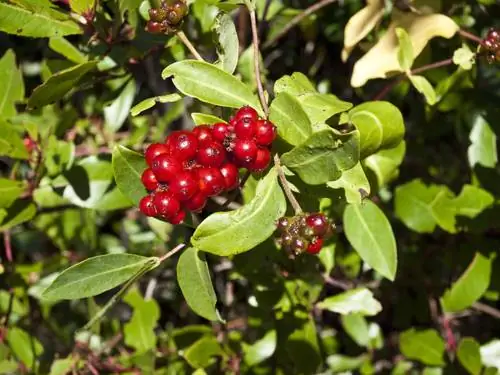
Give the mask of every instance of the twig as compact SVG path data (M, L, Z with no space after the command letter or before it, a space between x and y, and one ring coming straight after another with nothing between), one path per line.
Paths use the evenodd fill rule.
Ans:
M280 39L285 35L305 18L311 14L330 4L336 2L336 0L322 0L317 3L311 6L296 16L277 34L271 39L267 41L262 45L264 49L271 47L276 41Z
M204 61L203 57L201 56L193 45L186 36L183 31L178 31L176 34L177 36L189 50L197 60L202 61Z
M182 249L187 245L183 243L176 246L176 247L159 258L160 262L162 262L164 261Z
M300 205L294 196L288 184L288 182L281 166L279 156L275 153L274 160L274 164L277 170L278 176L285 194L288 200L294 209L296 215L300 214L303 212Z
M488 305L478 302L477 302L473 304L472 307L477 310L487 314L497 319L500 319L500 311Z
M459 35L463 37L464 38L468 39L482 45L483 44L483 40L479 37L473 34L461 29L460 31L459 29Z
M11 237L10 230L5 230L4 233L4 242L5 254L7 261L11 263L13 260L12 250L11 241Z
M269 108L265 97L260 71L260 62L259 43L259 39L257 25L255 9L249 9L251 23L252 37L252 41L254 53L254 67L255 77L259 98L266 117L268 116Z
M345 282L338 280L334 279L327 275L325 275L323 279L326 284L336 287L340 289L347 290L351 289L353 286Z

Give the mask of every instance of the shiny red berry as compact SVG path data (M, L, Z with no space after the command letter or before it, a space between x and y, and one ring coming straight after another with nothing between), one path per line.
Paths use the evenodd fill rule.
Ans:
M183 131L179 131L171 134L167 139L166 143L169 148L170 154L180 160L185 160L194 158L196 155L198 147L198 143L197 138L192 132Z
M153 201L153 197L151 195L147 195L141 199L139 204L139 208L142 213L147 216L153 217L157 215L157 212Z
M147 22L146 28L147 32L154 34L159 34L163 32L164 30L164 29L161 23L153 21L152 22L151 20Z
M224 142L224 141L226 137L229 133L228 124L224 123L217 123L212 125L212 132L214 140L215 140L221 143Z
M189 171L185 171L179 173L169 184L169 190L174 196L174 197L183 202L188 200L194 196L198 191L198 183L195 176L194 172Z
M153 161L158 155L163 154L168 154L168 147L164 144L158 143L154 143L147 147L146 151L145 152L145 157L146 161L149 166L152 166L153 162Z
M237 139L234 144L233 152L235 157L239 162L243 164L247 164L252 163L255 159L257 154L258 148L256 144L253 140L243 139Z
M317 237L315 238L314 238L308 246L306 250L309 254L316 254L320 252L322 248L323 244L323 240L321 238Z
M174 179L182 170L182 166L180 162L175 158L167 154L161 154L153 160L151 168L158 181L162 183L168 183Z
M236 113L234 117L235 120L238 121L244 118L248 118L252 120L252 121L256 121L258 118L258 114L256 110L249 106L244 106L239 109Z
M241 119L237 121L234 128L234 132L237 138L242 139L253 139L256 133L256 121L253 120L247 117Z
M142 174L141 179L142 183L147 190L150 191L156 190L158 186L158 182L151 168L147 168Z
M222 175L224 179L225 185L225 190L232 190L238 187L239 183L239 177L238 168L232 163L225 163L224 165L220 167L220 172Z
M180 204L178 200L173 196L173 194L167 191L161 191L154 194L153 201L155 207L158 215L168 220L174 217L179 212L180 208Z
M264 120L259 120L256 122L255 139L256 143L261 146L266 146L271 145L276 137L276 128L270 121Z
M203 166L218 167L223 164L226 159L226 152L224 148L221 144L216 142L213 142L208 145L200 148L198 151L196 159L199 164Z
M191 211L196 212L198 212L202 210L206 204L207 200L207 196L200 192L196 194L189 200L184 203L184 206Z
M261 171L267 168L269 165L271 159L271 155L270 151L266 148L259 148L257 151L255 158L252 162L248 164L247 168L251 171L255 171L256 172Z
M181 210L175 216L169 220L170 223L174 225L176 225L182 223L185 218L186 214L185 211Z
M195 127L192 131L192 132L195 136L197 139L199 147L202 147L210 143L214 140L211 127L208 125L200 125Z
M313 229L315 235L318 236L324 236L327 232L329 227L329 223L328 220L323 214L319 213L314 213L309 215L306 219L306 225Z
M208 197L217 195L223 191L225 187L225 183L224 178L218 168L210 167L204 167L197 170L198 179L198 183L199 189L201 193Z

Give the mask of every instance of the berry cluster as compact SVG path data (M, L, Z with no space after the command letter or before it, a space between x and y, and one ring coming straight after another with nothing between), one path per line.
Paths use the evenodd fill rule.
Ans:
M310 254L318 254L321 250L323 245L323 241L333 234L334 225L330 222L326 216L320 213L313 213L309 214L304 214L292 217L283 217L278 220L277 225L278 229L281 233L280 241L283 248L297 255L306 252Z
M496 61L500 63L500 34L499 30L491 28L488 33L482 42L481 50L485 54L487 59L490 64Z
M165 143L154 143L145 150L145 158L149 167L143 173L141 179L149 194L140 201L140 209L145 215L162 219L174 224L180 224L185 219L185 209L196 213L203 209L208 198L237 188L239 184L239 168L245 168L252 172L262 171L268 167L271 159L270 147L276 136L276 128L271 122L261 119L253 108L245 106L239 109L229 123L218 123L211 125L200 125L189 131L175 131L167 137Z
M149 11L149 15L150 19L147 23L146 30L151 33L158 34L172 34L178 31L182 23L184 16L188 13L188 8L184 0L163 0L161 3L160 8L151 8Z

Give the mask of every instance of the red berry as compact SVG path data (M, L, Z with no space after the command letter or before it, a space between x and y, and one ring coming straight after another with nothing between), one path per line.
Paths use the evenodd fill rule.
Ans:
M251 139L255 136L256 132L256 122L248 117L246 117L237 121L234 127L234 131L235 133L237 138L242 139Z
M197 181L193 172L188 171L184 171L179 173L169 184L169 190L174 196L174 197L183 202L188 200L196 194L198 190L198 185Z
M271 145L276 137L276 128L270 121L264 120L258 120L256 124L256 129L255 140L258 145L265 146Z
M33 139L28 136L23 139L23 143L27 151L31 154L36 147L36 143Z
M316 254L320 252L322 248L323 242L323 241L321 238L317 237L315 238L314 238L308 246L306 250L309 254Z
M151 20L147 22L146 28L147 32L155 34L158 34L163 32L163 27L161 24L161 23L153 21L152 22Z
M199 191L208 197L217 195L224 190L225 186L224 178L219 169L212 167L204 167L197 170L198 178Z
M145 152L145 157L146 161L149 166L152 166L153 161L158 155L163 154L168 154L168 147L164 144L158 143L154 143L147 147L147 148Z
M239 162L243 164L247 164L252 163L255 159L257 154L258 148L256 144L253 140L243 139L237 139L235 142L233 152L235 157Z
M239 109L236 113L234 117L236 121L237 121L243 118L248 118L252 120L252 121L256 121L258 118L258 114L256 110L249 106L244 106Z
M175 217L171 218L169 221L171 224L176 225L182 223L185 218L186 215L185 211L181 210L180 210Z
M197 152L198 144L197 137L191 132L183 131L179 131L171 134L167 139L166 143L169 148L170 154L180 160L185 160L194 158Z
M147 216L153 217L157 215L156 209L153 201L153 197L151 195L147 195L141 199L139 204L139 208L142 213Z
M221 173L224 179L225 185L225 190L232 190L239 186L239 175L237 167L234 164L230 163L225 163L220 169L220 173Z
M179 212L180 208L180 204L178 200L173 196L173 194L167 191L161 191L154 194L153 202L157 212L159 216L169 219L173 218Z
M200 165L205 166L210 166L217 167L221 165L225 161L226 157L226 152L224 148L221 144L216 142L213 142L208 145L199 149L197 156L197 161Z
M327 219L323 214L319 213L314 213L309 215L306 219L306 223L309 227L313 229L315 235L318 236L324 236L328 230L329 224L328 220Z
M221 143L224 142L224 141L226 137L229 133L228 124L224 123L217 123L212 126L212 132L214 140L215 140Z
M148 168L142 173L141 180L146 189L150 191L156 190L158 186L158 182L151 168Z
M192 132L196 137L198 141L198 145L202 147L203 146L207 144L208 144L214 140L211 127L207 125L200 125L195 127L192 131Z
M153 160L151 168L158 181L163 183L167 183L175 179L178 174L182 171L182 166L180 162L172 156L165 154L161 154Z
M200 192L196 194L189 200L184 203L184 206L191 211L196 212L198 212L202 210L206 204L207 198L208 197Z
M267 168L269 164L271 159L271 155L270 151L266 148L259 148L257 151L255 159L248 165L248 169L251 171L261 171Z

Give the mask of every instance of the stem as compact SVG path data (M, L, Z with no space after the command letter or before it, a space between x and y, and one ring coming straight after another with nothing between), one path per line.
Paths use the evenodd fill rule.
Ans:
M193 45L186 36L183 31L178 31L176 34L177 36L189 50L197 60L202 61L204 61L203 57L201 56Z
M11 239L10 231L9 230L5 230L4 233L4 241L5 255L8 262L12 262L13 260L12 252Z
M269 109L267 103L264 93L263 85L261 80L260 67L259 41L259 40L255 10L249 7L250 19L251 21L252 39L254 54L254 65L255 77L259 98L266 117L268 116Z
M459 29L459 35L466 39L467 39L482 45L483 44L483 40L479 37L473 34L461 29L460 31Z
M161 263L176 253L182 249L186 246L184 243L178 245L164 255L159 258L159 259Z
M477 302L473 304L472 307L477 310L487 314L497 319L500 319L500 311L488 305L478 302Z
M264 49L271 47L276 41L280 39L285 35L305 18L311 14L330 4L336 2L336 0L322 0L317 3L307 8L302 12L296 16L276 35L271 39L265 42L263 46Z
M300 215L303 211L300 205L294 196L288 184L288 182L281 166L279 156L275 153L274 159L274 163L277 170L278 176L286 196L288 200L294 209L296 215Z

